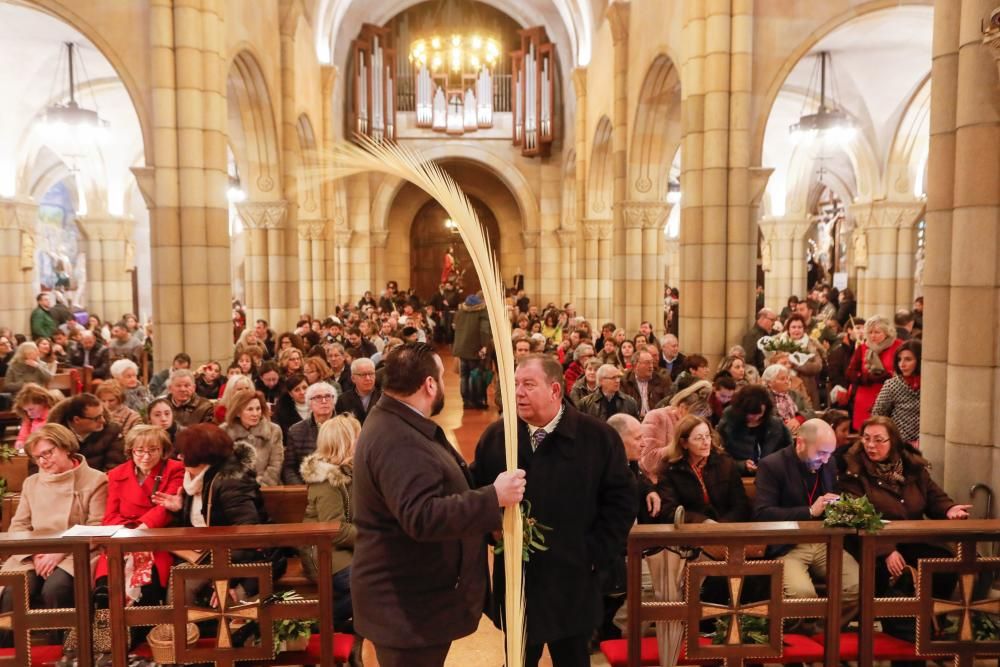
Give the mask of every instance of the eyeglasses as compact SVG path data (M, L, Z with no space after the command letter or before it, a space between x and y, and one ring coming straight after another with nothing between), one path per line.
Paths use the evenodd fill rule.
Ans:
M870 443L878 445L882 445L891 441L889 438L878 438L870 436L862 436L861 440L865 443Z
M154 455L158 455L161 453L161 449L137 449L132 449L132 455L135 457L149 457Z
M59 449L56 447L51 447L43 452L33 455L34 460L37 462L50 460L55 453Z
M697 435L689 435L687 438L688 441L693 442L706 442L712 439L710 434L701 434Z
M317 395L310 398L309 400L316 401L332 401L334 398L334 396L329 394L325 394L323 395Z
M376 376L376 372L362 372L360 373L354 373L353 375L360 378L372 378Z
M81 415L77 418L90 421L97 422L101 422L105 421L105 415L102 413L98 415L91 417L92 416Z
M606 380L616 381L620 381L623 377L619 375L620 376L613 376L602 378Z

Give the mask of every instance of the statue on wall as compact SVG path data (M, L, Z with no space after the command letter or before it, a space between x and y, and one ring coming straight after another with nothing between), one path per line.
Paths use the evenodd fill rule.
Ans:
M867 234L860 230L855 233L853 252L854 252L854 263L856 268L867 268L868 258L868 249Z
M440 283L443 284L447 283L449 278L450 277L458 272L456 266L454 246L449 245L445 253L443 260L443 265Z
M21 243L20 256L20 266L21 270L30 270L34 268L35 264L35 254L36 246L34 236L29 232L22 229L20 236Z
M770 272L772 265L772 256L771 241L765 241L761 247L761 269L765 272Z

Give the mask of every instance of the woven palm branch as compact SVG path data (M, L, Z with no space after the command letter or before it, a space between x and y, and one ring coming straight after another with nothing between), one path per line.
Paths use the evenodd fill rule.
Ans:
M456 224L481 283L497 357L499 384L502 401L509 408L503 413L507 470L517 469L517 422L514 392L514 361L510 327L506 312L505 291L496 258L470 201L448 173L435 163L424 159L417 153L398 145L376 142L366 137L358 137L359 144L337 143L326 158L327 166L324 176L336 179L366 172L389 174L410 182L423 190L440 204ZM525 632L525 604L522 560L516 556L522 553L523 533L523 520L519 506L505 510L503 520L504 550L508 556L503 558L506 583L505 596L505 627L507 667L520 667L524 664Z

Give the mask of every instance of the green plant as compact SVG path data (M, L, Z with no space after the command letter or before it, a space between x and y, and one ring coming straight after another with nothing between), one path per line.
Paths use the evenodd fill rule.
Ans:
M855 497L845 494L836 501L828 505L825 510L823 524L827 527L845 527L874 532L882 529L885 524L880 514L874 507L871 502L866 496Z
M745 615L739 615L740 643L745 644L766 644L769 640L768 618ZM725 644L729 628L730 617L721 617L716 620L715 629L711 636L712 644L717 645Z
M973 639L976 641L995 641L1000 640L1000 618L993 614L977 611L973 611L971 615L972 621ZM960 630L960 619L949 615L949 622L947 626L943 628L942 634L947 637L957 637Z
M273 621L273 637L275 652L279 652L280 643L308 637L313 633L314 628L317 624L316 619L285 619Z
M544 531L552 531L551 527L542 524L531 516L531 503L526 500L521 503L523 529L522 552L522 560L527 563L530 559L530 554L536 551L547 551L549 547L545 545L545 538ZM499 539L494 550L495 555L503 553L503 540Z
M0 463L6 463L12 460L17 454L16 450L8 444L0 444Z
M7 493L8 484L6 478L0 476L0 499Z
M786 352L790 353L803 352L803 347L799 344L784 336L771 336L770 338L761 344L761 350L765 352Z

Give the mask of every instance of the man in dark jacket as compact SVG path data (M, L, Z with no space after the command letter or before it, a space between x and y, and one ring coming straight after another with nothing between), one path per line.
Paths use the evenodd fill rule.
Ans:
M76 436L80 444L79 453L86 458L88 465L95 470L106 472L125 461L124 450L124 440L119 426L111 423L101 401L95 395L83 392L61 402L50 411L48 422L61 424L71 430Z
M181 368L172 372L167 382L166 387L169 398L174 414L174 421L181 426L186 427L199 423L211 422L213 418L213 403L195 393L195 381L194 374L188 369Z
M836 465L831 459L836 447L836 437L832 427L821 419L811 419L801 425L796 435L794 447L787 447L765 457L759 462L754 503L754 521L807 521L822 519L826 506L840 498L835 489ZM786 598L817 598L812 575L825 579L827 567L826 545L820 544L800 544L796 545L771 545L766 552L769 558L782 557L784 594ZM842 567L842 619L846 624L857 611L859 592L859 566L850 554L844 552Z
M685 355L679 351L679 342L676 336L672 334L668 334L663 337L660 357L658 361L659 367L669 374L671 380L675 382L677 378L684 369Z
M545 533L547 551L532 552L530 561L524 564L527 633L525 666L534 667L547 643L554 667L589 667L588 645L593 631L600 623L602 582L624 549L627 535L636 515L635 482L629 470L620 436L604 422L581 413L563 400L562 369L558 361L547 355L530 355L518 365L515 378L518 425L518 467L526 470L529 482L525 497L531 504L531 516L552 530ZM505 439L502 420L489 426L478 443L473 468L477 484L484 484L505 467ZM494 569L494 593L500 598L505 589L503 564L497 559ZM496 623L502 614L503 600L490 611Z
M453 349L454 356L460 359L460 368L461 382L460 389L464 408L484 409L487 405L486 396L487 383L483 382L477 384L473 382L473 371L481 369L485 363L486 349L492 340L489 317L481 295L475 294L467 297L464 303L460 304L455 319L455 333Z
M444 405L443 367L440 359L428 344L408 343L393 349L387 357L383 396L368 416L357 444L354 460L353 507L357 532L351 578L355 630L372 641L381 667L418 667L443 665L452 641L475 632L487 599L486 535L501 528L501 508L518 504L524 495L524 471L499 472L492 484L473 490L471 475L463 459L431 419Z
M92 331L84 330L81 334L80 344L72 347L67 360L69 365L76 368L82 368L90 365L93 369L93 378L103 380L108 378L110 369L109 355L106 347L99 342Z
M638 406L635 400L620 390L622 375L622 371L616 366L609 364L604 364L596 372L599 389L584 397L578 406L580 412L604 421L616 414L624 413L639 419L639 414Z
M310 417L293 424L288 430L288 434L285 444L285 452L282 471L282 480L284 484L304 484L300 469L301 463L315 451L320 426L335 414L336 391L330 383L318 382L309 386L305 395L306 402L311 413Z
M654 355L648 350L643 349L636 352L634 356L633 368L626 372L621 384L621 392L634 399L639 409L638 418L641 420L649 410L655 408L657 404L669 395L672 383L669 375L665 371L661 373L657 367L657 361Z
M352 380L354 388L340 395L336 404L336 414L351 413L363 424L368 414L374 407L381 396L381 392L376 385L376 372L374 363L369 358L358 358L351 363Z
M763 372L765 362L763 352L757 346L760 339L770 335L777 316L773 311L767 308L762 308L757 314L755 323L743 337L741 343L745 353L746 361L756 367L759 372Z

